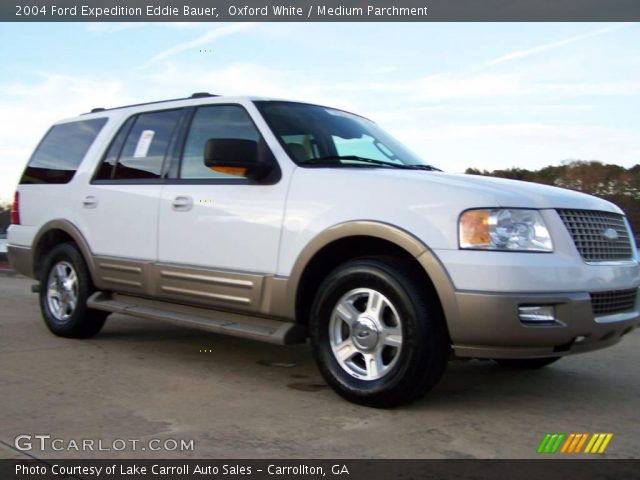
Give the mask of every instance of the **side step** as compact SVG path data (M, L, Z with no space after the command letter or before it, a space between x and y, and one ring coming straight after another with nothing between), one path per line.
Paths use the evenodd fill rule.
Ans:
M305 342L307 335L306 326L299 324L219 311L164 302L104 292L96 292L87 300L87 306L94 309L115 313L119 313L147 319L159 320L233 336L282 345Z

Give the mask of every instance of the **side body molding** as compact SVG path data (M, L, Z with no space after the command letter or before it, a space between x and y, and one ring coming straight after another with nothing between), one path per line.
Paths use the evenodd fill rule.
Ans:
M215 309L248 313L291 322L296 321L296 304L301 281L306 268L314 257L324 248L337 240L361 236L378 238L394 244L412 255L430 278L437 292L449 326L456 324L459 316L453 285L444 267L432 251L420 240L406 231L393 225L369 220L352 221L335 225L321 232L308 243L298 257L289 277L237 272L226 272L173 265L161 265L153 262L95 256L78 228L66 220L57 219L44 224L36 236L30 254L30 262L21 269L36 274L36 264L37 246L48 232L59 230L67 234L78 246L86 262L95 285L97 289L160 299L181 303L193 303ZM204 284L212 284L211 293L201 287L184 289L178 285L172 286L167 282L194 281L201 283L205 280Z
M457 306L455 298L453 285L445 269L431 250L420 240L408 232L396 226L382 222L367 220L357 220L335 225L323 231L307 244L296 260L290 276L281 286L272 306L272 313L276 316L286 318L295 318L295 306L299 287L305 269L316 254L332 242L350 237L363 236L378 238L394 244L403 249L414 257L422 267L431 280L437 292L447 320L457 317Z
M149 266L153 263L126 259L98 257L93 253L86 239L79 229L72 223L63 219L55 219L44 224L34 238L30 252L30 272L34 278L37 277L39 249L41 242L45 236L56 230L64 232L76 243L86 263L95 286L99 289L111 290L116 289L134 293L144 293L148 284Z

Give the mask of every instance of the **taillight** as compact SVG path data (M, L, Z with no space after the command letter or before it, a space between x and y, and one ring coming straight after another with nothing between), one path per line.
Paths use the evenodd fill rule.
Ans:
M19 198L19 194L16 190L14 197L14 201L11 210L11 224L18 225L20 224L20 219Z

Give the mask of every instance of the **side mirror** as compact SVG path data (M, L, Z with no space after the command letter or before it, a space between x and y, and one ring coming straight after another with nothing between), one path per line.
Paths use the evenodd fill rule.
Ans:
M252 140L236 139L210 139L205 143L204 160L204 164L215 171L233 175L240 175L255 180L259 180L268 175L271 171L272 167L267 163L259 161L259 149L258 142Z

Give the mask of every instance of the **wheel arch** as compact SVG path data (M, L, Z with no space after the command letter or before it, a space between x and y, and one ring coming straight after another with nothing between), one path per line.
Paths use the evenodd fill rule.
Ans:
M366 220L341 223L333 226L320 233L309 242L297 258L288 281L288 297L293 304L291 315L300 323L307 323L310 306L319 283L335 268L342 262L359 256L374 255L387 255L400 256L412 261L428 285L433 287L447 323L457 311L452 283L444 267L425 243L410 233L397 226L382 222Z
M93 281L95 278L95 267L92 254L87 241L77 227L67 220L61 219L55 219L44 224L40 229L34 238L33 245L33 272L35 278L39 278L41 271L43 259L47 252L57 245L66 242L72 242L77 246L89 270L90 275Z

